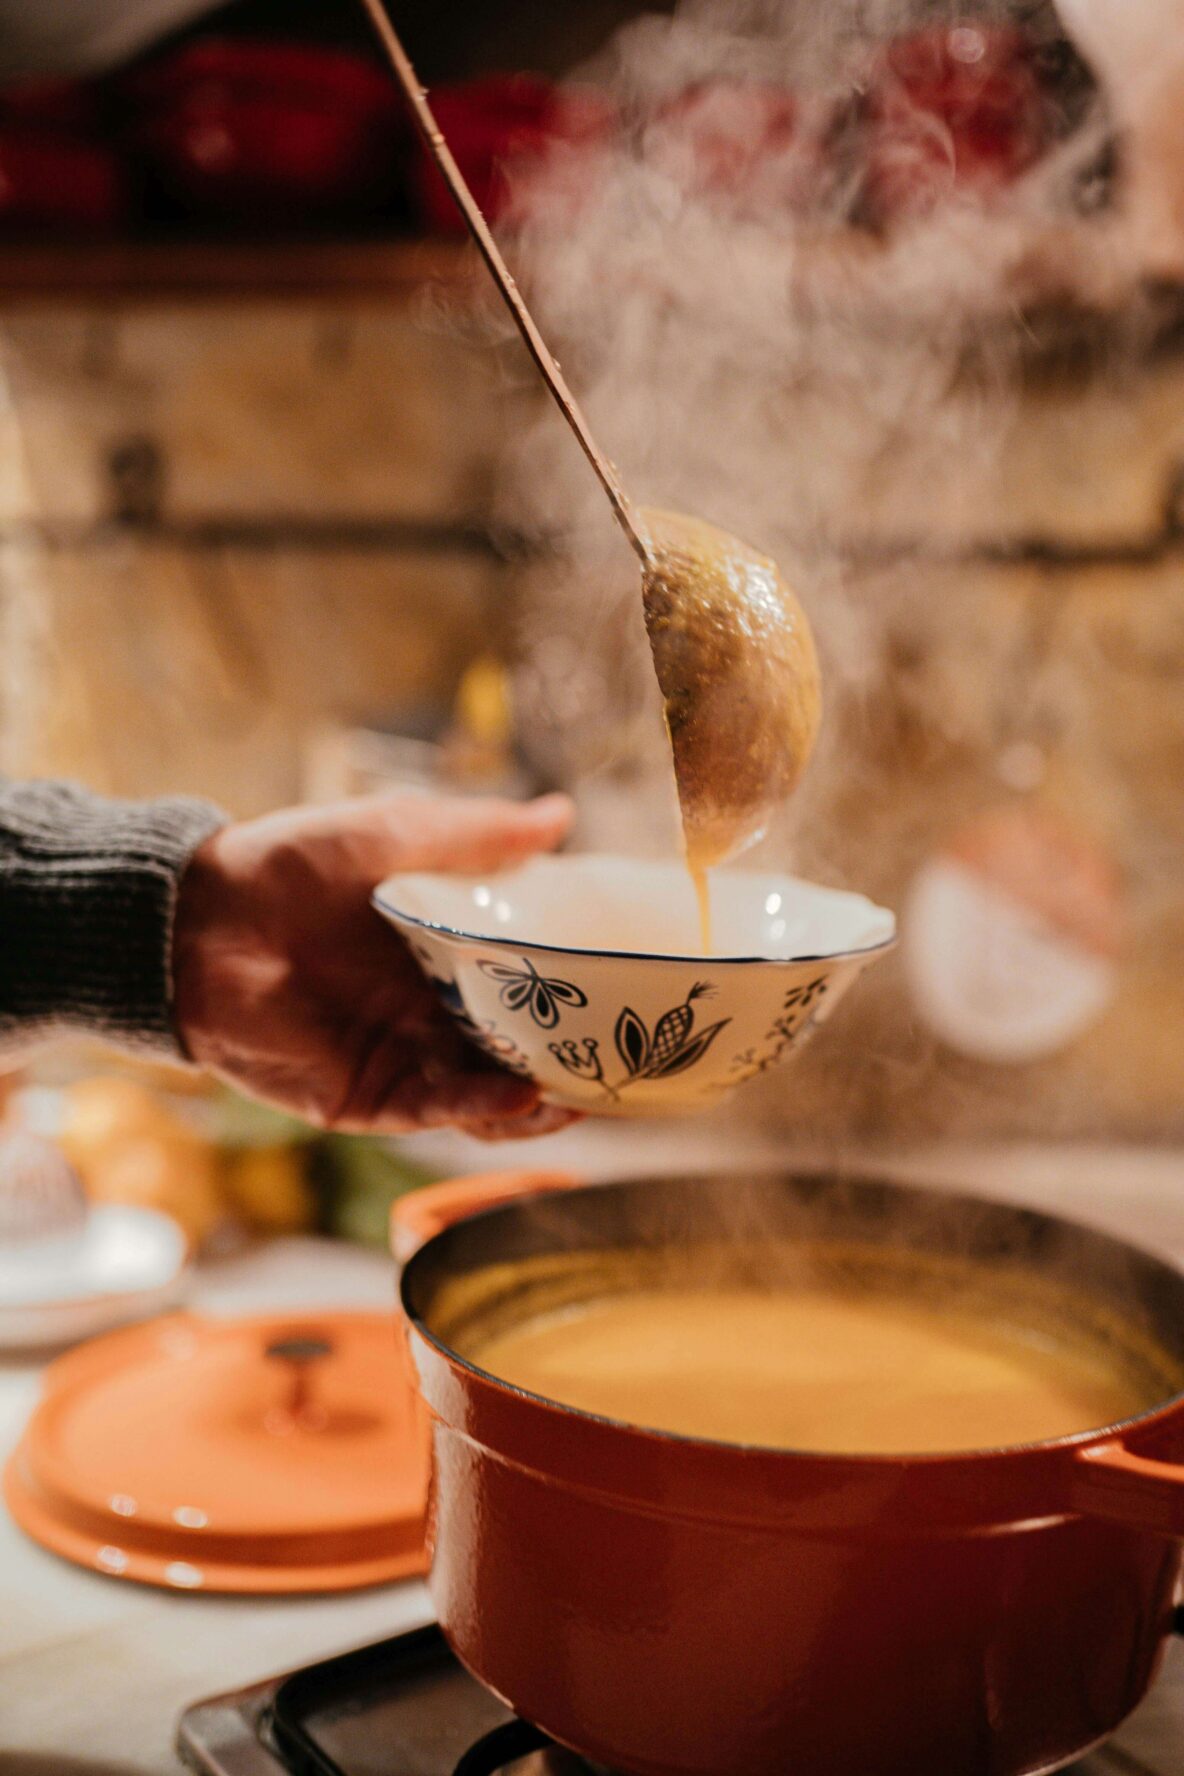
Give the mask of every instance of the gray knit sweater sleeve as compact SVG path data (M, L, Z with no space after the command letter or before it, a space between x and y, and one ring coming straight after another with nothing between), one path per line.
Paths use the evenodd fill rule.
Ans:
M0 781L0 1052L12 1052L59 1033L89 1032L128 1048L176 1057L180 1052L171 1017L171 941L177 889L190 853L225 818L209 804L183 797L136 802L98 798L69 783Z

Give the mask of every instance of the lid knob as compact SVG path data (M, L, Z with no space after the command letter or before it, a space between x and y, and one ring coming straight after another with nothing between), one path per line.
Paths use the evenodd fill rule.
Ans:
M269 1408L264 1417L264 1428L274 1435L289 1435L298 1430L318 1430L326 1427L329 1413L313 1399L312 1376L316 1364L332 1354L333 1346L330 1340L313 1332L297 1333L270 1341L263 1346L266 1357L286 1366L287 1392L283 1402Z

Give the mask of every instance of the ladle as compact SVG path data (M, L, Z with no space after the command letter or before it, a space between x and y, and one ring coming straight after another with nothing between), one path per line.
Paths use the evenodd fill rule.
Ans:
M688 858L705 907L704 871L761 837L773 807L795 787L813 747L820 719L820 693L816 653L805 613L773 562L728 533L684 515L636 509L625 493L615 467L595 442L581 408L544 340L435 119L420 82L380 0L362 0L430 153L463 217L546 385L600 481L619 525L642 563L646 625L670 735Z
M531 314L498 247L484 215L472 193L438 125L423 88L380 0L362 0L413 114L417 128L458 207L544 381L600 481L621 528L644 566L650 563L650 550L612 463L596 444L580 407Z

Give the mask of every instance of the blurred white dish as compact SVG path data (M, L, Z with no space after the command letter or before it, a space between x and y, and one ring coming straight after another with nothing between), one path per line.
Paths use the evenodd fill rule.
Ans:
M744 1080L784 1062L829 1015L860 972L895 943L895 917L860 895L824 888L780 874L727 870L712 875L713 951L705 956L699 949L697 908L684 867L603 856L547 856L490 878L413 873L390 878L375 891L374 904L400 931L464 1032L508 1067L537 1079L548 1099L601 1115L672 1115L716 1103Z
M91 1209L81 1229L0 1246L0 1348L15 1349L64 1344L174 1305L186 1268L187 1245L183 1232L169 1217L148 1209L102 1204Z

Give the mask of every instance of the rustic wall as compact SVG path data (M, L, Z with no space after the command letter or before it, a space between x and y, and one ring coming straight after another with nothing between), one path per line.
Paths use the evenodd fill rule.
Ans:
M299 788L303 742L320 721L378 715L404 702L447 697L501 601L494 559L472 527L486 513L499 418L492 360L427 313L388 303L365 306L315 302L65 304L7 314L1 327L6 398L0 416L0 610L3 622L0 749L9 769L74 772L107 789L144 794L167 787L202 790L245 812L292 796Z
M70 771L110 791L198 790L248 812L297 794L308 739L326 719L360 719L408 700L447 696L473 649L504 637L511 600L528 613L523 684L533 751L583 793L589 838L652 851L672 842L659 727L639 698L639 625L624 622L599 568L562 563L507 577L482 541L510 410L494 359L458 329L403 303L75 303L10 313L0 326L8 397L0 413L0 763L21 771ZM1115 994L1104 1015L1059 1054L1014 1069L957 1057L918 1022L899 955L878 967L798 1065L749 1089L750 1111L796 1131L1110 1132L1178 1139L1184 1125L1184 562L1178 495L1184 451L1184 359L1170 352L1038 380L1007 407L974 474L935 479L888 452L854 510L868 554L798 568L827 660L828 711L819 760L767 857L904 907L917 869L974 812L1009 803L1047 806L1089 829L1121 875L1126 920ZM923 536L933 558L875 559L877 541ZM585 473L577 458L555 457L555 473ZM951 429L965 437L981 392ZM633 572L623 550L604 574Z
M1136 1139L1179 1139L1184 1125L1184 552L1168 545L1146 562L938 567L867 576L860 590L881 610L879 641L868 681L832 695L825 752L783 842L803 872L865 889L908 917L909 889L922 865L977 817L996 809L1034 809L1071 822L1112 864L1120 881L1122 921L1113 997L1104 1012L1061 1050L1037 1062L997 1066L958 1056L927 1032L910 995L903 952L877 967L794 1070L764 1083L764 1109L787 1127L1049 1136L1118 1133Z

